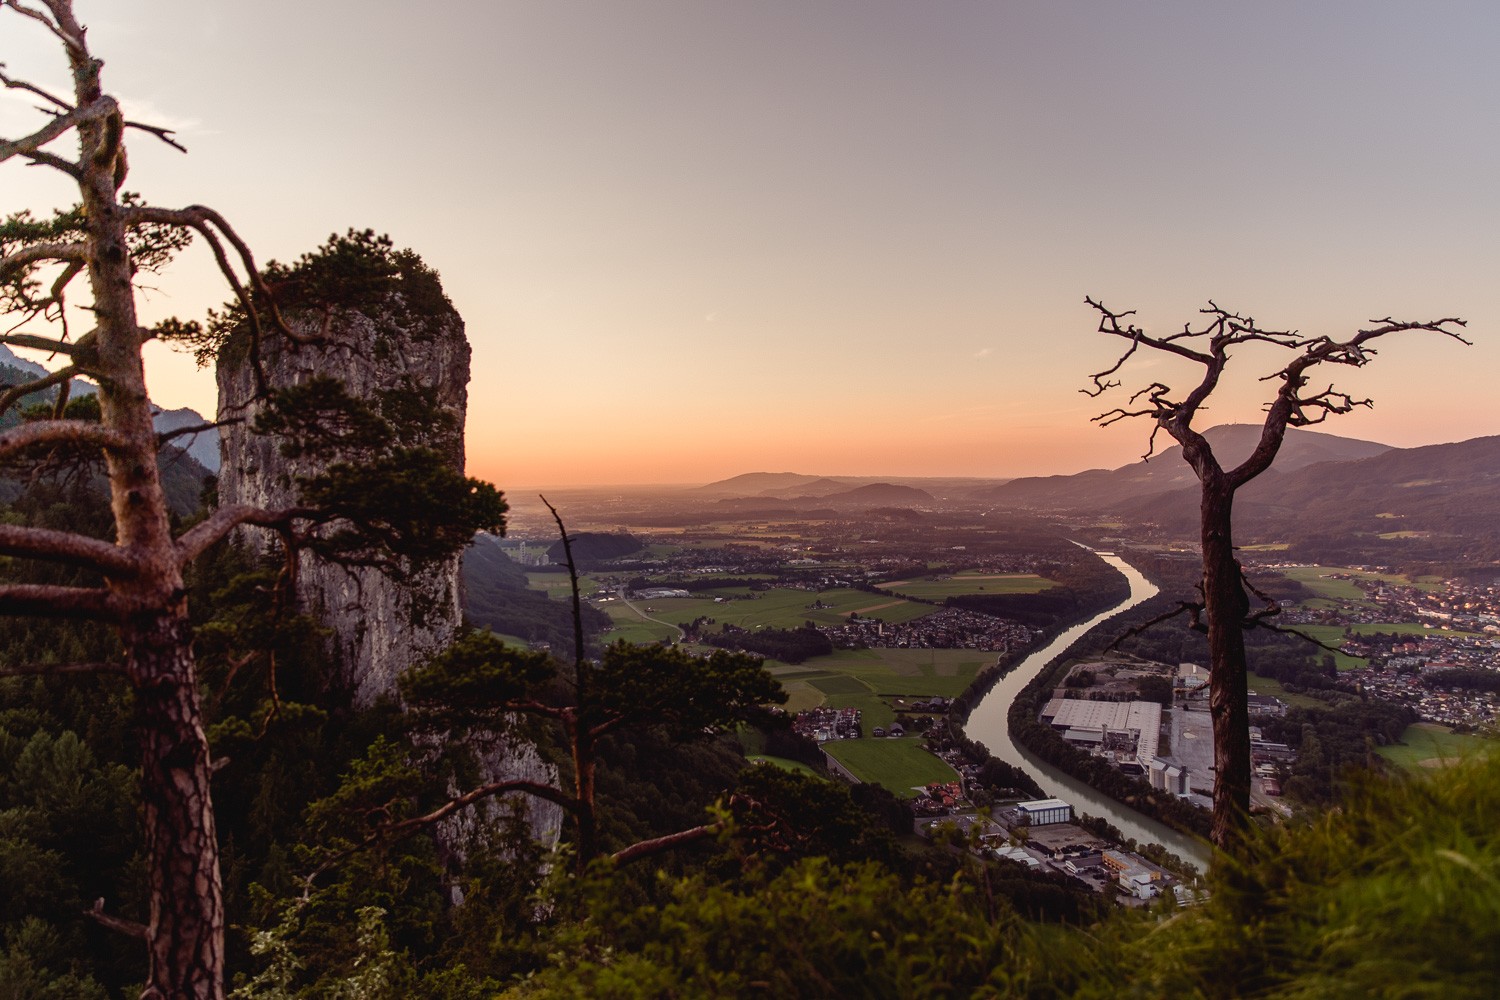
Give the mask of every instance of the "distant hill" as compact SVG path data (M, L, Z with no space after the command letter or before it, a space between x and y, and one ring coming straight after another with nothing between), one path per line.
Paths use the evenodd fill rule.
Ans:
M770 497L817 497L844 492L858 485L856 482L824 477L799 485L765 489L756 495Z
M1240 523L1257 538L1288 541L1302 551L1370 557L1384 553L1412 553L1436 560L1475 562L1500 560L1500 437L1485 437L1462 442L1389 451L1361 461L1321 464L1290 472L1267 484L1253 483L1244 491Z
M1455 443L1385 451L1364 459L1317 463L1282 472L1276 466L1240 490L1235 503L1235 537L1240 544L1271 543L1287 545L1287 556L1310 561L1396 563L1438 562L1470 565L1500 561L1500 436ZM1119 502L1099 507L1129 524L1150 525L1165 534L1191 539L1197 532L1198 494L1195 484L1155 494L1122 498Z
M571 536L570 540L573 559L579 568L593 568L606 561L639 553L646 546L641 540L628 533L612 533L582 532ZM547 551L547 556L553 563L564 564L568 558L563 543L559 540L551 545Z
M194 452L199 450L189 446L185 439L176 439L163 448L158 460L163 486L171 510L182 517L199 509L203 486L210 471ZM0 344L0 387L23 384L48 373L42 366L18 357L5 346ZM21 421L20 411L35 405L52 405L56 399L56 388L49 388L22 398L19 405L0 416L0 427L13 426ZM0 502L12 502L20 495L25 485L21 477L0 476ZM70 400L78 400L95 393L98 387L85 380L77 379L70 388ZM184 426L203 422L203 418L190 410L173 411L172 417L181 422L171 426ZM106 487L101 464L91 476L94 487L104 492ZM218 468L217 433L212 433L212 468ZM159 416L156 425L159 430L167 429Z
M173 439L171 445L185 451L208 472L217 473L220 466L218 430L210 430ZM22 358L0 343L0 386L10 386L47 374L48 370L41 365ZM208 420L191 408L172 410L157 410L153 423L158 432L168 432L184 427L204 424ZM70 387L70 399L97 393L97 387L88 379L74 379ZM22 407L35 403L55 399L55 390L49 390L23 400ZM13 423L17 418L11 413L4 421L5 426Z
M742 474L728 479L710 483L689 491L698 494L714 494L732 496L746 496L771 495L777 491L793 490L819 482L823 477L793 473L772 473L758 472Z
M480 533L464 553L462 563L465 617L473 625L536 642L546 642L565 656L572 653L572 612L570 602L550 600L545 592L528 589L526 571L506 555L498 538ZM582 608L586 630L601 633L609 624L608 617L586 603Z
M1114 510L1130 499L1151 497L1185 488L1197 488L1196 474L1182 457L1181 447L1174 445L1148 460L1113 470L1091 470L1073 475L1016 479L992 489L975 491L973 496L1003 507L1019 509ZM1281 475L1316 464L1364 459L1392 450L1387 445L1290 428L1271 472L1265 475ZM1252 452L1259 437L1258 426L1238 424L1213 427L1204 433L1224 466L1236 464ZM1143 429L1143 447L1150 430Z
M886 483L875 483L843 492L828 494L816 498L820 504L833 504L839 506L872 506L893 507L930 506L935 503L933 496L926 491L909 486Z
M0 343L0 366L12 368L25 375L31 377L44 375L48 372L43 366L24 359L14 353L8 346ZM6 384L16 384L12 382Z
M966 498L977 490L991 489L1008 481L1002 478L957 477L857 476L816 476L793 473L750 473L687 490L688 497L754 500L748 506L759 509L769 501L787 501L800 505L809 501L840 496L865 487L900 487L914 489L924 496L892 496L897 504L909 501L925 505L936 504L943 500L958 500ZM878 494L854 498L856 503L868 502L879 503Z
M220 440L217 428L173 438L171 444L183 449L209 472L217 473L220 467ZM207 422L203 416L190 408L158 411L152 421L158 432L169 432L182 428L202 425Z

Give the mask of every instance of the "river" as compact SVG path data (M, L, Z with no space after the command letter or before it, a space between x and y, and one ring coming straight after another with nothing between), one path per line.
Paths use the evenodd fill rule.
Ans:
M1047 792L1072 804L1075 814L1085 813L1106 819L1126 836L1142 843L1158 843L1206 872L1211 852L1205 843L1180 833L1122 804L1035 757L1012 740L1008 727L1009 708L1023 688L1045 667L1100 622L1154 596L1159 589L1119 556L1098 552L1099 557L1125 575L1129 583L1129 595L1123 602L1062 633L1046 646L1032 653L999 681L971 713L965 728L968 737L984 744L992 755L1025 771Z

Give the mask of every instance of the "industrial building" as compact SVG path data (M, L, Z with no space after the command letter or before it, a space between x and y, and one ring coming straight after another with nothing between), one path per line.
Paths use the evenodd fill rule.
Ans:
M1071 805L1063 800L1054 799L1036 800L1018 803L1016 809L1029 825L1036 826L1071 822L1073 817Z
M1109 750L1127 754L1131 752L1143 767L1148 767L1156 755L1160 731L1162 706L1155 702L1117 702L1052 698L1041 712L1041 720L1055 728L1068 742L1092 751Z

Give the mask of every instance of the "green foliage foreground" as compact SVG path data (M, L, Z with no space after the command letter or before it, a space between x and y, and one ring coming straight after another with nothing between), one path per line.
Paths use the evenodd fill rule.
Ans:
M597 889L585 915L558 933L557 962L505 996L680 997L708 996L1031 997L1493 997L1500 978L1500 847L1500 760L1476 761L1424 780L1370 781L1357 786L1345 807L1308 826L1279 828L1259 836L1248 862L1216 871L1208 904L1186 911L1119 912L1088 928L1032 923L987 899L982 881L961 877L946 885L902 882L875 865L837 868L813 859L764 882L717 883L701 875L675 880L666 901L643 907L621 906L618 898Z

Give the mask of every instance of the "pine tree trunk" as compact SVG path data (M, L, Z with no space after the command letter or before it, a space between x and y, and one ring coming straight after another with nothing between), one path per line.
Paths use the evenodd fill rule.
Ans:
M161 615L148 620L126 634L130 674L134 687L142 762L142 790L150 899L150 921L148 927L149 974L143 999L223 998L224 910L213 809L210 794L211 767L194 674L188 623L183 615Z
M1231 526L1233 490L1205 482L1201 510L1204 602L1210 655L1210 706L1213 728L1215 768L1211 838L1216 847L1232 854L1248 819L1250 782L1250 751L1247 702L1247 663L1242 623L1248 611L1248 602L1232 543Z

